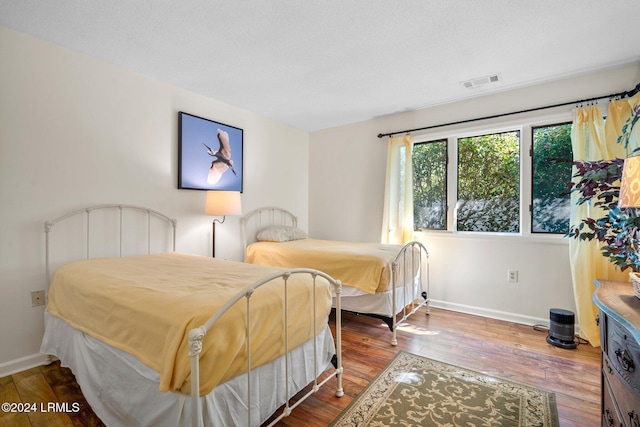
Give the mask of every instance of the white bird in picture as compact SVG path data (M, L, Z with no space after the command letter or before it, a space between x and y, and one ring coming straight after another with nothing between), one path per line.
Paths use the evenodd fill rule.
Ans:
M231 150L229 140L228 133L218 128L217 135L219 142L219 146L217 151L212 150L210 147L203 143L203 144L207 149L207 153L211 156L216 158L212 163L208 174L207 183L211 185L218 183L224 173L229 169L237 176L236 172L233 168L233 162L231 159Z

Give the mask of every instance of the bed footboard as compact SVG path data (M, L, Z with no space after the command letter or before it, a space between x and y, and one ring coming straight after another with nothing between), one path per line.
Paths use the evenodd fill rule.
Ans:
M206 323L199 327L192 329L189 333L189 355L191 362L191 393L192 427L198 427L203 426L203 420L201 404L199 397L200 383L199 370L199 361L203 341L207 333L224 313L241 300L245 300L247 309L246 324L250 326L251 314L251 297L256 289L270 282L278 280L282 281L286 302L287 282L292 275L308 275L312 277L314 289L319 286L316 282L318 276L326 279L332 287L336 296L335 339L336 350L335 361L335 371L320 381L321 372L317 372L318 360L318 350L314 346L314 365L316 370L312 388L309 392L291 405L288 376L290 370L289 359L285 358L285 382L287 400L281 413L268 425L271 426L290 414L292 410L332 378L334 373L337 381L336 390L336 396L341 397L344 393L342 383L341 324L340 306L342 286L341 282L320 271L309 269L291 269L285 272L272 275L264 278L241 291L210 317ZM251 425L251 386L251 375L247 375L247 385L248 393L246 405L248 409L247 425ZM247 354L251 355L251 335L247 327L246 343ZM285 327L284 337L285 351L289 352L288 328ZM288 325L288 303L285 303L284 311L285 325ZM250 355L247 359L247 372L251 372L252 366ZM316 304L314 290L314 319ZM314 321L313 330L317 330L316 325Z
M392 264L392 301L393 301L391 325L392 334L391 345L397 346L397 326L422 307L425 307L425 313L429 315L429 303L430 299L429 284L429 273L428 252L425 246L421 242L413 241L406 244L399 252ZM398 313L396 293L399 289L402 293L400 301L402 301L402 312Z

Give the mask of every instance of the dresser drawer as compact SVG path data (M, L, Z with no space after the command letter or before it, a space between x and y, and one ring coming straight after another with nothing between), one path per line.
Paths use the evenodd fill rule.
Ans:
M617 427L623 425L615 405L610 387L605 377L603 385L603 403L602 412L603 420L602 425L609 427Z
M633 389L635 393L640 393L640 344L636 342L627 329L623 327L609 316L606 317L607 324L606 345L603 349L606 353L612 366L629 386Z
M606 355L603 355L603 419L608 422L604 425L616 426L621 425L632 427L640 427L638 419L640 416L640 396L631 389L628 384L624 382L612 367L612 361L608 359ZM608 424L609 420L618 418L621 417L622 423ZM615 406L619 407L619 414L615 415ZM611 394L607 400L607 392ZM605 411L609 408L609 412Z

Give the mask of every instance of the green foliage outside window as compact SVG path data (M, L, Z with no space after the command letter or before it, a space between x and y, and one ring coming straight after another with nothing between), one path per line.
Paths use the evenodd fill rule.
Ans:
M458 187L457 230L464 231L499 232L512 233L519 232L520 202L519 184L520 180L520 157L519 153L520 131L511 131L502 133L462 138L458 140Z
M559 233L565 234L569 231L570 205L570 195L568 191L568 186L571 181L572 167L571 123L533 128L532 185L533 198L532 205L532 232Z
M446 183L447 173L447 140L439 140L430 142L415 144L412 151L413 165L414 225L417 230L432 229L438 229L443 230L447 228L447 187Z

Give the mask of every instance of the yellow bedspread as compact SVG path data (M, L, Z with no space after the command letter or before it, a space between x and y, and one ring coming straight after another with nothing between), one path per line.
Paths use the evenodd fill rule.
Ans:
M202 325L228 299L247 286L264 277L283 270L180 253L166 253L124 258L102 258L69 263L56 270L50 287L47 311L76 328L115 347L134 355L142 362L160 373L160 391L190 392L190 364L187 339L189 330ZM246 302L244 298L215 324L204 339L201 357L201 394L207 394L216 386L246 371ZM284 354L284 298L282 280L256 289L251 299L251 328L252 367L260 366ZM331 292L326 280L317 277L317 328L313 331L313 282L309 275L293 275L288 283L290 349L302 344L324 329L331 306Z
M360 243L311 239L302 239L285 242L256 242L249 245L246 252L247 262L267 266L275 266L289 268L312 268L320 270L341 281L343 285L354 287L370 294L384 291L388 288L391 278L391 265L402 246L371 243Z

